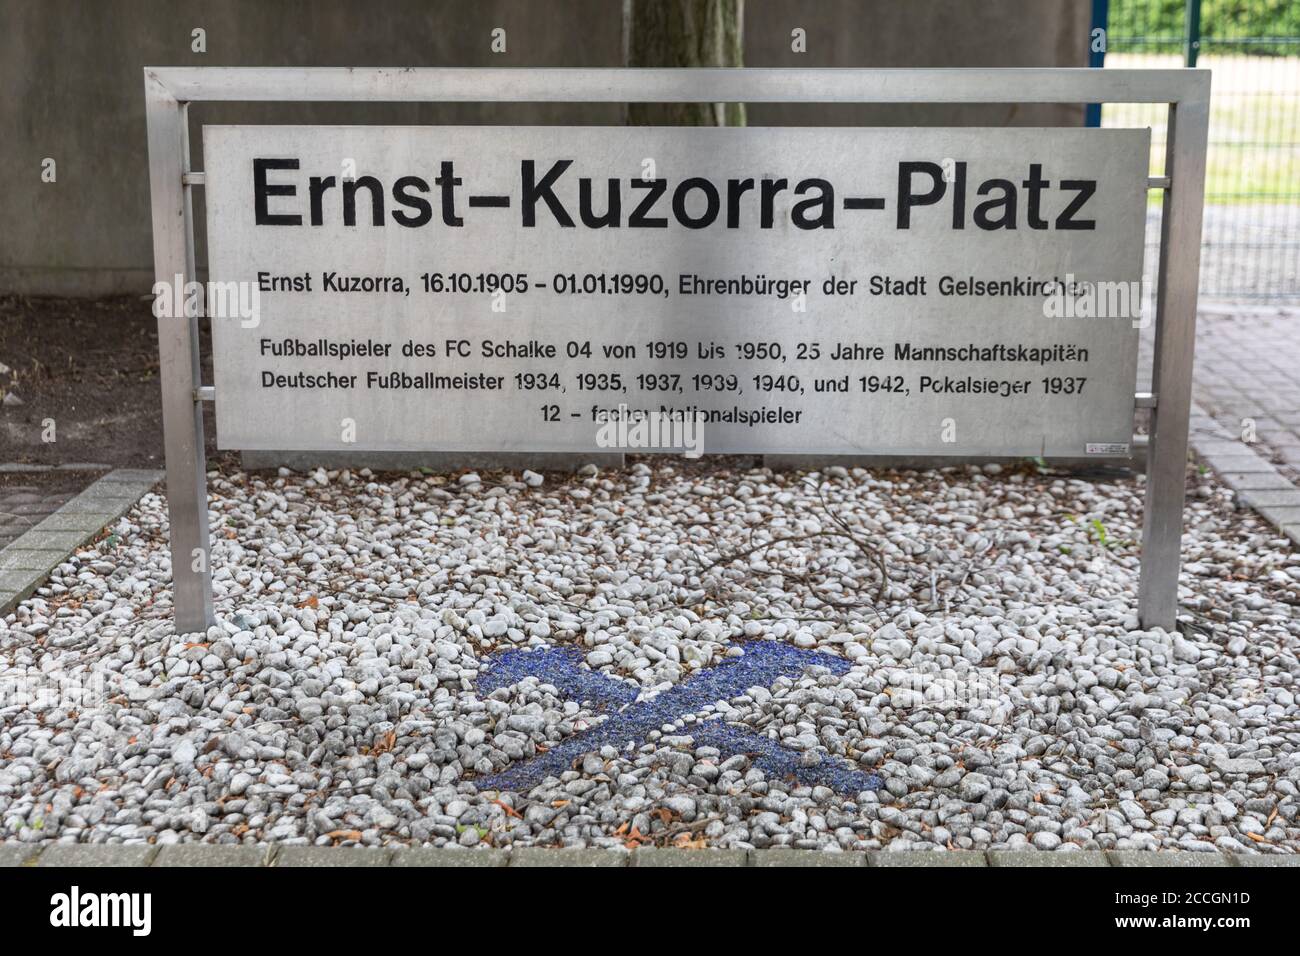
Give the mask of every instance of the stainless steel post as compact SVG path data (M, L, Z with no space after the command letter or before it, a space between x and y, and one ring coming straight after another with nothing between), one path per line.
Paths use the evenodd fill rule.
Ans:
M1143 627L1172 630L1176 623L1192 382L1209 109L1209 73L1198 73L1197 93L1170 106L1165 171L1171 182L1164 195L1157 287L1156 335L1152 389L1155 395L1146 478L1138 616Z
M173 586L173 600L176 628L181 633L203 631L214 623L211 582L202 406L196 399L196 388L200 384L197 318L184 315L184 283L195 279L191 207L182 178L187 169L188 149L187 110L148 69L145 78L155 272L156 281L173 285L171 314L155 309L157 318Z

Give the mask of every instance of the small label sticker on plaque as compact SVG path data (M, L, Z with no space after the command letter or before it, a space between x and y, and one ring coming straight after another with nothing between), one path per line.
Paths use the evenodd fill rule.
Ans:
M1121 443L1091 442L1086 444L1086 453L1089 455L1126 455L1130 453L1130 443L1124 442Z

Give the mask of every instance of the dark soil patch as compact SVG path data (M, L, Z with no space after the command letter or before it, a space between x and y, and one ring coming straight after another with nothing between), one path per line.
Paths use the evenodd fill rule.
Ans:
M93 299L39 298L0 296L0 362L10 370L0 375L0 391L15 394L22 404L0 404L0 461L62 466L80 463L96 463L121 467L162 467L163 455L156 326L149 300L136 297ZM45 441L52 419L55 441Z

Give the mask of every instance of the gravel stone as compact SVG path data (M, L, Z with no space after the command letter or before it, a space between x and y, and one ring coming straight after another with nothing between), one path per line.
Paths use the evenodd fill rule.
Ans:
M982 865L982 852L1147 854L1143 859L1254 857L1300 852L1300 744L1281 729L1300 723L1300 557L1212 475L1189 469L1180 631L1138 629L1136 595L1143 481L1040 473L1032 468L791 472L654 458L614 471L377 475L361 470L210 474L216 624L205 634L176 634L168 618L170 577L165 499L148 493L100 539L74 553L0 623L0 686L44 680L64 693L0 712L0 842L55 854L71 843L144 861L202 841L240 850L278 844L275 865L313 865L336 846L362 866L425 848L527 866L535 853L592 851L616 866L662 845L735 853L867 851L882 866L901 850L924 851L927 865ZM878 563L829 534L842 520L878 552Z

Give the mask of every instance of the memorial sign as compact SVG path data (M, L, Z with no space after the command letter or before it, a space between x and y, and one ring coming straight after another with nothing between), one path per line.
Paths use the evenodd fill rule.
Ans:
M684 451L1128 456L1134 407L1150 409L1138 616L1144 627L1175 627L1211 78L1206 70L202 68L144 69L156 278L176 295L156 297L176 625L184 633L213 624L203 404L216 399L219 443L229 447L295 449L585 450L626 446L647 417L682 425ZM1147 130L893 129L207 128L204 171L191 168L188 107L200 101L430 102L1151 103L1167 105L1164 175L1146 179ZM1134 393L1142 230L1149 190L1163 191L1151 392ZM206 185L215 387L202 384L198 310L186 289L197 277L192 189ZM236 320L212 307L234 296Z
M1128 456L1132 432L1142 266L1149 139L1147 130L1037 129L213 127L203 130L211 280L257 290L256 322L213 319L218 441L225 448L584 452L643 440L705 452L974 455ZM1096 298L1098 283L1125 295Z

